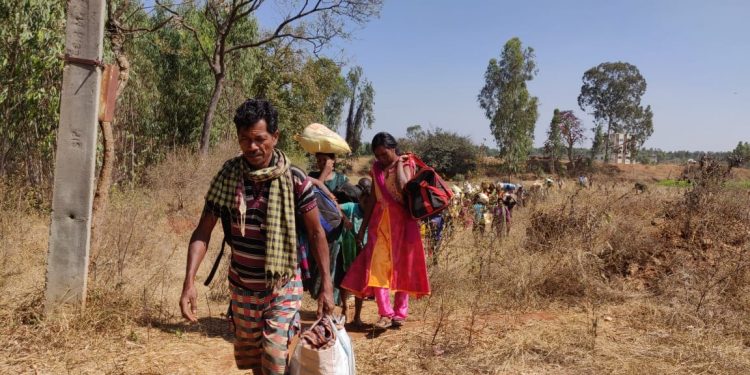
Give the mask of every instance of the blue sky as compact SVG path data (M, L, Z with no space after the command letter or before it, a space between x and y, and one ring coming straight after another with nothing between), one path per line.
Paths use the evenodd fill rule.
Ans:
M539 73L529 84L529 90L540 102L534 145L543 144L554 108L571 109L582 119L587 129L593 127L593 119L577 106L583 72L603 62L624 61L636 65L649 85L641 103L651 105L654 112L654 133L644 146L673 150L723 151L733 149L739 140L750 141L750 58L750 0L552 1L501 1L387 0L380 17L355 30L351 40L338 40L326 51L336 58L343 57L350 65L360 65L376 90L374 128L363 133L366 140L382 129L400 137L408 126L439 127L470 136L476 142L495 146L487 121L475 98L484 83L483 75L490 58L499 57L503 44L512 37L519 37L524 45L534 48ZM271 25L284 12L271 0L257 14L261 25Z
M543 144L554 107L574 110L588 128L593 127L593 118L585 114L577 105L583 71L602 62L624 60L637 66L649 85L642 101L654 109L654 133L645 146L673 150L684 149L714 151L733 149L739 140L750 141L750 57L750 1L520 1L508 2L486 1L427 1L389 0L384 6L381 16L355 32L354 39L335 43L352 64L361 65L376 90L374 130L364 133L366 139L382 129L403 136L406 126L419 123L424 127L439 127L469 135L478 143L486 139L488 145L494 145L488 123L476 100L489 58L498 57L504 43L515 35L535 50L539 74L529 85L529 91L540 99L535 145Z

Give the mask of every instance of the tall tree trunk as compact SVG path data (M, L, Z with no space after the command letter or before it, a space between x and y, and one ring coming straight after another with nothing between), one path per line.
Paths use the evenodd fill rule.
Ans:
M354 125L355 109L357 93L357 86L355 85L352 90L350 104L347 119L345 140L349 145L352 149L353 154L358 151L354 148L353 142L354 136Z
M350 144L354 151L359 150L361 143L361 135L363 123L364 110L362 101L360 102L355 115L352 130L352 138Z
M215 113L223 89L224 73L220 73L215 75L215 83L208 109L204 118L201 134L199 151L201 156L207 155L209 147L212 123Z
M566 170L569 172L573 170L575 166L573 160L573 144L569 143L567 149L568 162Z
M98 254L99 248L98 240L101 238L101 225L105 216L109 201L109 192L112 181L112 172L114 167L115 151L115 144L111 122L100 122L100 128L102 132L102 139L104 146L104 151L102 165L97 181L96 189L92 209L92 215L91 242L93 249L91 258L95 261Z
M610 141L610 134L612 122L611 119L608 122L608 124L607 131L604 137L605 145L605 151L604 160L605 164L610 162L609 161L609 157Z
M569 163L570 165L573 161L573 145L569 145L567 152Z

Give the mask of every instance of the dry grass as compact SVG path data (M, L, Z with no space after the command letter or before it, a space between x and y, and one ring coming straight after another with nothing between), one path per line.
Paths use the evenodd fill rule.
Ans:
M373 336L353 333L360 374L398 374L603 373L626 374L659 373L750 373L750 196L745 190L712 184L688 191L651 185L649 193L635 194L630 183L610 183L602 179L598 189L580 190L570 184L533 205L515 210L511 236L477 238L467 229L459 229L438 255L438 264L429 268L433 295L411 303L412 315L404 328ZM177 301L183 276L185 247L202 207L202 197L212 176L224 160L236 153L234 145L226 144L204 161L187 152L177 152L149 171L144 187L114 194L104 233L92 256L88 305L84 313L43 320L41 313L49 218L8 186L1 187L0 236L5 244L0 254L0 373L234 373L230 344L219 319L226 302L201 287L200 324L188 327L180 322ZM215 255L221 235L218 228L200 274L202 278ZM373 303L366 303L366 318L373 321ZM354 161L355 173L363 171L363 162ZM305 308L310 310L313 301L305 300Z

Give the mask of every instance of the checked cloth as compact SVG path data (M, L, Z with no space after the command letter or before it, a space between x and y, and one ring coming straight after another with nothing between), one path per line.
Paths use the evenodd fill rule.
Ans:
M297 265L297 243L293 181L290 169L291 164L283 152L275 149L272 160L276 160L276 164L259 170L253 170L242 156L228 160L213 180L205 199L220 207L228 208L233 220L238 219L244 235L246 209L244 193L244 179L246 178L256 183L271 181L270 186L266 222L266 253L265 270L267 287L277 289L293 279Z

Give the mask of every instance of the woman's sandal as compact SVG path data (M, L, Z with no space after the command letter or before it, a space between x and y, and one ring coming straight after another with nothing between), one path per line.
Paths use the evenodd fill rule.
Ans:
M380 317L380 318L374 325L375 328L384 329L390 328L393 324L393 322L391 318L387 317Z

